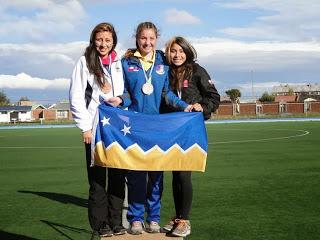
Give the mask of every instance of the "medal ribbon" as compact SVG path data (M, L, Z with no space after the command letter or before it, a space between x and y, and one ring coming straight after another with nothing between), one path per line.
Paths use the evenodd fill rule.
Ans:
M155 59L153 62L148 76L147 77L147 73L146 71L143 67L142 65L143 72L146 80L146 83L150 83L151 85L152 79L152 73L155 63Z
M103 67L103 71L106 76L106 77L110 78L111 82L111 89L114 97L114 94L113 83L111 71L112 57L110 53L109 56L109 61L108 68L104 66L100 57L100 61ZM106 78L105 81L108 81Z

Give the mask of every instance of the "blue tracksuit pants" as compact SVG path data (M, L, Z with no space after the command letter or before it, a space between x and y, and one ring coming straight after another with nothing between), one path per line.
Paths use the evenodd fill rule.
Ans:
M161 198L163 189L163 172L157 171L129 171L127 176L128 196L128 210L127 217L129 222L138 221L144 222L144 216L146 210L147 216L146 221L148 222L155 221L159 223L160 219Z

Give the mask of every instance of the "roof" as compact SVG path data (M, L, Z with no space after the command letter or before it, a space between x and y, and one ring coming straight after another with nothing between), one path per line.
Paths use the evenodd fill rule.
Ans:
M289 90L292 90L294 92L319 92L320 90L320 84L316 83L312 84L306 84L302 85L294 84L290 85L288 84L276 86L273 87L273 92L289 92Z
M229 96L221 96L220 99L221 104L222 102L226 102L231 103L231 100Z
M285 96L280 95L279 96L275 96L275 98L274 102L296 102L297 96L295 95L283 95Z
M32 110L39 109L47 109L41 104L33 104L32 106Z
M32 106L0 106L0 111L31 111Z
M318 101L315 99L311 98L307 98L303 100L305 101L304 102Z
M49 107L49 109L64 110L70 110L70 103L68 101L64 101L62 102L61 102L54 104Z

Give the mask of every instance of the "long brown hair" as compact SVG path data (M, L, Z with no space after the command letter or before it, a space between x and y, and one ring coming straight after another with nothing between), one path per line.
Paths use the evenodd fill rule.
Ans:
M137 27L135 35L134 34L136 41L136 48L128 49L125 54L125 58L128 58L133 56L135 51L139 48L138 43L138 38L139 38L142 31L146 29L150 29L154 30L155 34L157 38L160 36L159 32L156 26L151 22L141 22Z
M112 24L108 23L101 23L97 25L96 25L92 31L91 33L89 47L88 45L86 49L84 55L86 59L88 69L91 74L93 74L95 79L100 86L101 87L103 86L105 79L102 67L100 63L99 54L96 48L95 43L95 38L97 33L102 32L110 32L112 35L113 40L113 44L112 48L110 52L114 50L117 44L117 36L114 28Z
M174 90L178 90L181 88L182 84L185 79L190 80L192 77L193 68L193 64L196 60L197 56L197 53L193 46L184 38L179 36L176 36L171 39L166 45L166 47L165 52L167 61L170 66L169 75L170 83L170 87ZM186 60L182 65L177 67L173 64L171 60L170 55L171 48L173 44L178 44L183 50L186 55Z

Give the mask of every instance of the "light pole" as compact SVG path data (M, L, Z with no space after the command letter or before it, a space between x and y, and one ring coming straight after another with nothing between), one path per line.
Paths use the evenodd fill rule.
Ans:
M251 70L250 75L251 79L252 91L252 98L255 99L254 92L253 79L253 70Z

